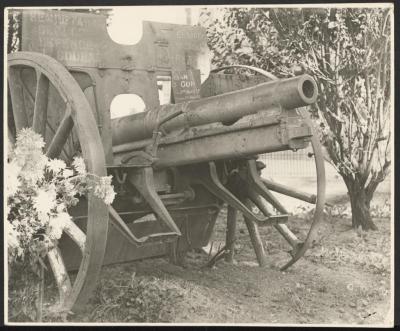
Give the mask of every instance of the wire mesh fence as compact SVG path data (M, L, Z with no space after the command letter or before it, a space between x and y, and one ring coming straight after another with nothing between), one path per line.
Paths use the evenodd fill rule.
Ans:
M312 148L310 147L308 148L299 150L295 152L291 151L290 150L265 154L260 155L260 161L262 161L266 164L266 168L263 172L269 177L309 177L316 176L315 164L313 155L312 154Z

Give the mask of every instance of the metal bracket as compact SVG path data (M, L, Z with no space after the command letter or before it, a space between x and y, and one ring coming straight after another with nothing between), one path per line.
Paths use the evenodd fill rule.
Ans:
M138 238L134 235L115 209L111 206L109 206L109 213L111 217L110 219L114 227L131 243L136 246L139 246L150 243L154 243L154 241L158 239L158 240L162 239L161 241L165 243L170 241L174 241L177 234L176 232L157 233L142 237Z
M145 150L147 154L149 154L152 158L156 159L157 152L159 143L162 136L163 135L162 132L158 131L154 131L152 136L152 140L151 144L147 146Z
M154 161L158 159L156 157L158 149L158 146L163 135L163 132L162 125L174 118L182 114L182 110L178 108L178 110L169 115L162 119L158 122L156 128L154 129L152 137L151 142L152 143L145 147L145 153L149 155Z
M289 214L285 208L272 194L265 186L262 181L257 169L256 160L252 159L247 161L248 178L248 182L251 187L260 195L265 199L271 203L277 210L283 214Z
M143 151L135 151L131 153L130 153L122 158L121 163L128 166L141 168L142 167L150 167L157 159L152 155L147 152Z
M309 139L312 135L311 128L306 124L302 122L300 117L296 117L284 115L280 115L280 124L277 128L276 134L280 142L285 145L288 145L290 149L295 150L301 149L307 147Z
M121 169L117 168L115 169L114 170L114 174L116 179L118 183L122 185L125 184L127 176L127 173L122 171Z
M196 181L197 181L208 189L212 193L219 198L231 206L242 212L244 216L248 218L257 223L264 222L269 218L260 218L253 213L224 186L220 181L217 173L216 166L214 162L209 162L208 165L199 165L196 172L197 176Z
M169 213L156 191L154 182L153 169L150 167L145 167L141 168L133 169L132 170L129 175L129 181L139 192L150 206L153 211L162 222L176 235L181 236L181 232Z
M261 178L257 170L256 160L247 160L248 177L248 181L250 186L254 189L254 193L257 193L270 203L276 209L281 213L282 213L282 217L288 218L288 211L284 207L274 196L266 187ZM303 243L295 236L285 224L279 224L274 224L274 226L288 242L293 248L292 255L295 255L298 250L299 250ZM264 207L261 203L261 199L258 201L254 201L263 212Z

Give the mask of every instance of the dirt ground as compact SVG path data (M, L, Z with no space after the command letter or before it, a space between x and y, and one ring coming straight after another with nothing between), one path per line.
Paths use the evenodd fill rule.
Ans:
M238 222L235 263L229 264L220 259L213 268L205 268L208 258L207 253L189 252L183 267L170 264L165 258L159 258L103 268L101 284L107 284L112 278L112 284L124 284L133 277L137 279L152 279L178 291L180 295L170 300L161 298L157 310L169 306L168 317L161 321L175 323L222 323L235 324L242 323L283 324L364 324L371 325L392 323L390 308L391 296L391 226L389 218L381 213L384 205L388 208L390 197L390 186L387 182L375 195L373 203L374 221L380 230L366 234L350 228L351 220L345 211L326 216L320 235L320 240L306 254L304 258L285 272L278 270L289 258L288 245L273 228L266 227L260 228L269 258L269 267L259 268L243 220ZM69 322L138 322L130 312L133 308L124 301L115 301L111 296L101 301L97 296L87 308L87 312L67 318ZM310 214L304 213L289 222L288 226L301 238L305 236L310 225ZM226 212L222 211L212 240L222 243L225 236ZM348 204L346 195L330 194L327 199L341 210ZM148 322L156 322L149 317ZM114 315L109 312L114 308Z

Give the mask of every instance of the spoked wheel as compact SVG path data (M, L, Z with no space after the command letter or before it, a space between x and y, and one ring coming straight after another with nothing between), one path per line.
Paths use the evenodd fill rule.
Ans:
M312 224L304 241L299 240L286 224L275 224L274 226L277 230L292 247L291 253L292 257L289 261L282 266L280 270L285 270L298 261L305 253L316 238L318 231L318 227L322 219L325 202L325 165L321 146L308 113L304 108L297 111L312 130L311 145L312 146L317 178L317 189L316 196L261 178L255 161L249 161L247 165L247 180L251 183L252 189L243 195L243 203L251 208L252 204L256 205L260 211L266 217L270 217L271 213L265 204L264 199L278 211L281 215L287 215L288 213L284 206L275 198L271 191L274 191L315 205ZM248 228L252 243L260 266L266 265L265 253L258 229L258 225L245 217L246 224ZM216 69L211 72L217 72L222 70L235 68L249 70L256 72L270 80L279 79L272 74L261 69L249 66L239 65L234 65ZM228 207L228 212L227 247L229 241L233 241L236 213L232 207ZM229 247L228 261L232 259L233 248ZM245 191L246 183L242 183L242 189L239 191Z
M294 197L300 200L315 204L313 219L310 229L304 242L299 245L293 252L292 259L283 266L280 270L285 270L288 268L300 259L316 238L318 233L318 227L323 217L323 212L325 205L326 198L325 197L326 185L324 157L323 157L321 145L315 132L313 132L313 136L311 138L311 142L315 164L317 179L317 195L312 197L307 197L307 194L299 192L301 194L288 194L288 192L281 189L281 193ZM306 110L302 109L298 111L303 117L308 125L313 129L313 125ZM266 186L272 189L264 180ZM279 186L274 189L279 192Z
M315 205L313 215L313 221L306 237L304 241L299 240L286 224L277 224L273 227L282 235L292 248L291 254L292 258L279 269L285 270L291 266L299 260L317 237L319 225L323 217L323 212L325 204L325 171L324 160L320 143L315 133L311 138L311 142L315 164L317 180L317 190L316 195L300 191L296 189L279 184L262 178L261 182L264 186L269 196L266 200L281 214L289 214L286 209L274 196L270 191L274 191L287 196ZM269 216L267 211L260 199L250 199L260 210L265 216ZM307 112L303 110L299 110L300 114L304 117L306 123L312 128L312 124Z
M65 160L68 165L75 153L80 153L85 160L88 172L101 176L106 176L105 159L100 137L92 110L81 88L65 67L49 56L42 54L30 52L19 52L8 55L8 81L11 100L13 121L16 133L23 128L30 127L44 138L46 155L51 158L59 158ZM64 253L59 247L51 249L47 256L58 288L60 300L60 309L67 311L71 310L76 311L85 304L96 285L97 278L101 268L106 248L108 225L108 212L107 207L101 199L90 193L87 197L87 213L86 234L72 221L64 227L64 234L72 239L82 253L79 268L75 279L72 283L62 257Z

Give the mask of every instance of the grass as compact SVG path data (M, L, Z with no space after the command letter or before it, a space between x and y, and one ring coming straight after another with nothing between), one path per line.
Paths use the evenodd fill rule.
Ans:
M12 272L9 279L8 290L8 308L9 320L13 322L17 322L36 321L37 317L37 312L36 303L38 292L38 287L37 285L39 281L38 277L32 272L24 272L23 268L18 268Z
M175 310L179 307L188 290L168 279L161 279L154 277L137 277L133 272L131 279L125 280L106 279L101 281L94 300L95 308L91 313L90 320L100 322L150 322L154 323L161 322L172 322L175 315Z

